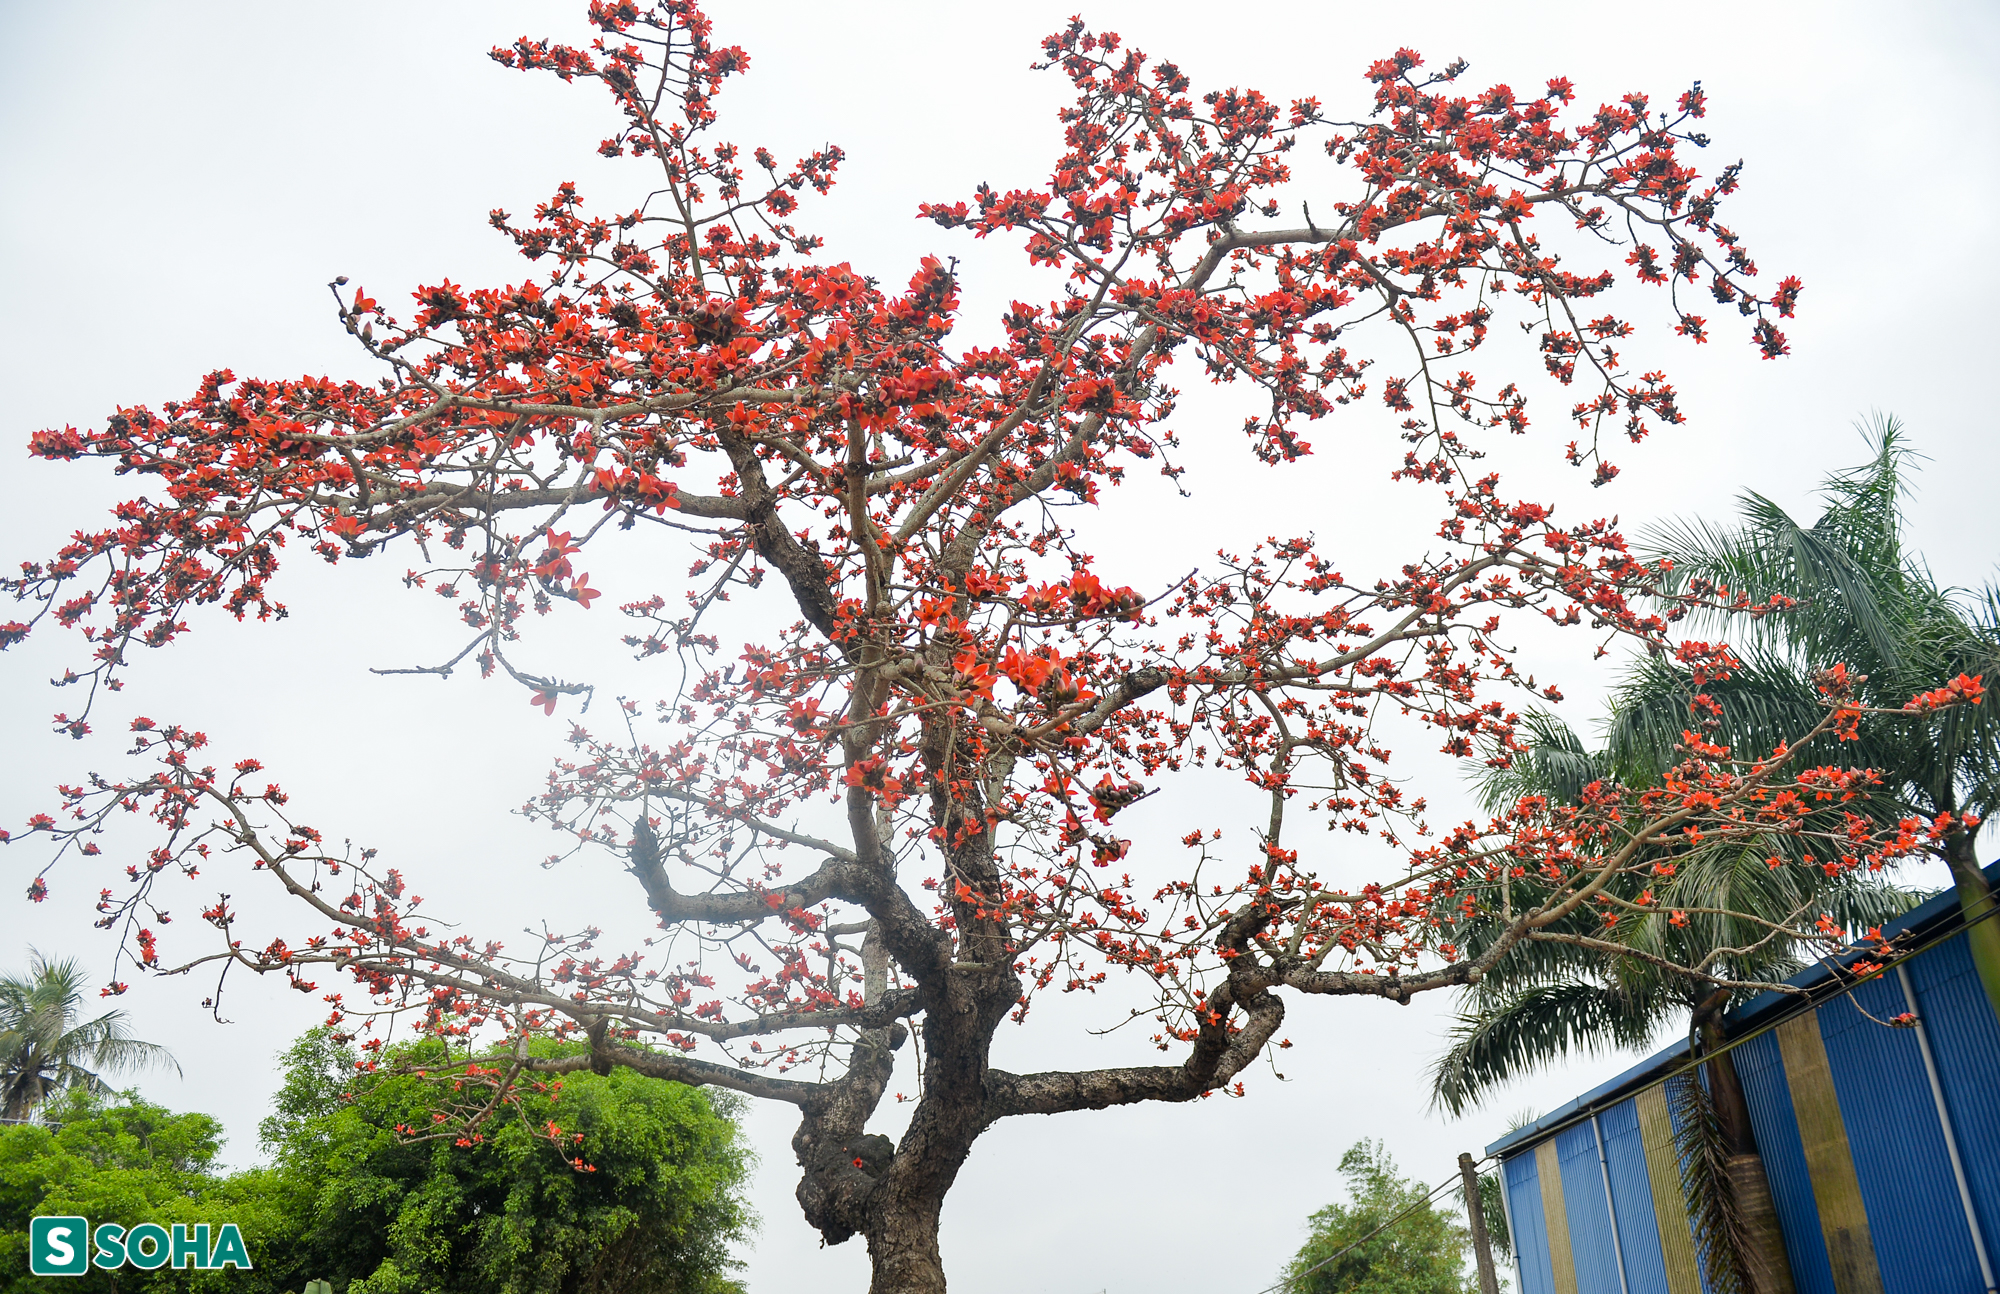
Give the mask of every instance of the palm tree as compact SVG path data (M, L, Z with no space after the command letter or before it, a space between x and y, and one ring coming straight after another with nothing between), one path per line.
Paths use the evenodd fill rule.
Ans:
M1748 668L1737 678L1708 689L1723 707L1710 740L1742 749L1766 750L1810 728L1822 712L1809 680L1816 671L1839 662L1865 678L1856 693L1869 706L1898 710L1913 696L1964 674L2000 680L2000 591L1989 584L1976 592L1941 586L1920 558L1902 547L1903 507L1913 453L1897 420L1880 416L1864 429L1869 461L1828 477L1820 492L1826 507L1811 525L1800 524L1775 502L1754 493L1742 497L1739 523L1729 529L1689 520L1662 527L1646 537L1651 556L1670 558L1683 589L1703 580L1759 603L1779 593L1798 601L1795 609L1750 621L1712 612L1704 618L1719 632L1741 642ZM1863 727L1860 743L1841 750L1843 762L1879 769L1888 784L1870 805L1876 815L1987 819L2000 807L2000 704L1959 707ZM1608 734L1610 754L1623 768L1665 767L1685 725L1685 698L1664 667L1652 661L1621 704ZM2000 920L1976 920L1995 911L1995 897L1980 868L1974 830L1957 824L1945 837L1943 850L1967 923L1970 949L1995 1012L2000 1014Z
M1572 1053L1594 1054L1646 1045L1670 1025L1686 1024L1719 1040L1720 1014L1731 998L1667 966L1704 967L1717 979L1774 982L1802 970L1809 952L1777 929L1823 911L1849 930L1878 925L1920 902L1925 896L1869 875L1767 865L1770 849L1733 847L1676 858L1672 874L1653 881L1654 902L1607 931L1599 912L1582 909L1549 928L1549 933L1612 940L1641 955L1615 957L1570 943L1536 941L1519 947L1462 996L1452 1046L1433 1068L1433 1101L1456 1115L1502 1083ZM1480 795L1490 809L1508 808L1526 794L1573 802L1592 781L1644 787L1658 774L1638 760L1620 761L1611 749L1591 751L1570 727L1545 711L1524 716L1529 749L1507 769L1482 769ZM1451 935L1469 956L1479 953L1499 929L1476 921L1456 926ZM1513 882L1515 906L1532 905L1541 897L1533 874ZM1639 883L1625 876L1613 881L1614 897L1637 900ZM1688 913L1678 926L1668 914Z
M1721 1015L1741 994L1672 968L1692 966L1719 980L1775 982L1801 970L1809 950L1785 933L1821 911L1851 930L1880 924L1925 897L1864 873L1827 873L1814 867L1768 866L1769 848L1717 847L1673 858L1671 873L1653 880L1654 901L1605 930L1602 915L1584 908L1549 927L1547 933L1614 942L1638 955L1613 956L1572 942L1528 942L1462 995L1451 1047L1433 1069L1433 1102L1457 1113L1506 1080L1570 1054L1643 1047L1671 1024L1687 1028L1693 1055L1704 1058L1708 1085L1681 1083L1676 1090L1688 1102L1679 1122L1709 1130L1701 1140L1714 1146L1684 1184L1711 1286L1763 1294L1787 1294L1793 1287L1740 1079L1724 1046ZM1668 755L1646 748L1590 751L1567 725L1543 711L1526 716L1529 750L1508 768L1483 771L1481 793L1490 810L1509 807L1528 794L1575 803L1591 782L1645 787L1674 764ZM1496 923L1474 920L1454 928L1453 938L1474 955L1499 933ZM1622 690L1617 705L1658 701L1656 671L1641 670ZM1513 882L1515 903L1532 906L1548 897L1532 873ZM1622 876L1610 885L1616 898L1637 901L1642 883Z
M1732 677L1704 687L1721 712L1707 723L1706 739L1741 751L1766 751L1811 729L1825 713L1812 675L1835 662L1864 677L1857 690L1864 704L1889 710L1961 673L2000 678L2000 592L1989 586L1977 595L1943 587L1901 541L1911 450L1894 418L1879 418L1866 430L1868 461L1826 478L1820 518L1804 526L1762 494L1745 495L1735 527L1683 520L1648 534L1646 558L1670 560L1681 589L1709 586L1762 604L1777 593L1797 600L1795 609L1758 618L1697 613L1738 644L1744 666ZM1597 964L1566 944L1527 949L1469 994L1454 1046L1436 1070L1436 1099L1456 1113L1487 1087L1571 1050L1596 1051L1642 1044L1682 1011L1697 1012L1698 987L1640 963ZM1484 798L1496 808L1529 793L1571 800L1591 780L1646 787L1682 759L1690 688L1667 660L1643 659L1615 693L1604 749L1592 752L1567 726L1545 713L1529 716L1530 751L1509 769L1482 772ZM1886 786L1860 809L1891 821L1911 813L1985 819L2000 807L2000 705L1964 707L1863 725L1858 739L1827 756L1881 771ZM1824 886L1809 868L1765 868L1757 851L1706 855L1686 863L1658 894L1663 908L1725 907L1773 921L1817 904L1849 929L1864 928L1906 909L1916 896L1890 885L1834 878ZM1634 948L1688 965L1728 948L1752 949L1725 959L1735 978L1779 979L1797 968L1799 950L1728 918L1695 919L1677 929L1650 915L1624 928ZM1974 832L1958 825L1945 836L1944 851L1968 921L1992 910L1995 901L1976 860ZM2000 920L1979 921L1967 935L1989 995L2000 1012Z
M154 1067L180 1069L167 1048L129 1037L125 1012L114 1010L80 1023L87 988L86 975L76 960L49 961L32 950L29 976L0 976L0 1118L21 1121L46 1099L69 1087L99 1092L110 1091L100 1074Z
M2000 676L2000 596L1990 587L1977 596L1941 587L1920 560L1902 551L1902 510L1910 452L1893 418L1868 427L1869 461L1825 480L1821 517L1803 526L1763 495L1745 495L1736 527L1682 521L1652 532L1645 557L1670 559L1679 588L1724 590L1762 604L1778 593L1797 600L1793 610L1756 619L1698 614L1737 646L1744 668L1702 689L1721 709L1705 726L1704 740L1747 752L1766 752L1812 728L1825 714L1812 675L1835 662L1862 676L1860 700L1887 710L1962 673ZM1465 995L1453 1046L1435 1069L1434 1100L1456 1113L1498 1082L1566 1054L1643 1045L1673 1020L1686 1019L1695 1055L1705 1055L1717 1153L1729 1180L1715 1185L1735 1218L1761 1214L1767 1191L1742 1091L1723 1043L1720 1016L1732 998L1655 964L1591 954L1573 944L1536 944ZM1543 713L1529 718L1530 751L1511 768L1483 773L1483 796L1496 808L1531 793L1570 801L1593 780L1644 788L1681 761L1691 688L1669 663L1655 656L1641 661L1614 696L1605 747L1594 752L1565 725ZM2000 800L2000 709L1981 705L1865 725L1857 742L1826 756L1881 771L1886 786L1864 809L1880 818L1989 816ZM1656 888L1660 910L1723 909L1774 923L1822 909L1850 930L1879 924L1923 897L1878 879L1764 864L1768 854L1802 847L1781 840L1762 850L1715 850L1687 859ZM1618 941L1669 964L1706 965L1719 977L1769 981L1796 971L1804 949L1743 917L1692 917L1679 928L1648 912L1616 929ZM1978 867L1972 830L1957 825L1945 838L1945 851L1968 921L1992 909L1993 898ZM1739 1230L1730 1224L1752 1288L1787 1288L1782 1251L1758 1225ZM2000 921L1984 921L1971 929L1972 951L1996 1010L2000 1013ZM1460 943L1475 948L1483 936L1477 929L1457 931Z

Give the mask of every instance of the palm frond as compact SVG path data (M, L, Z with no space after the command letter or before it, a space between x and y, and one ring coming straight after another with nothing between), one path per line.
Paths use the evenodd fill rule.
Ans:
M1569 979L1564 982L1531 985L1481 1011L1461 1017L1452 1030L1453 1044L1433 1068L1432 1104L1458 1115L1499 1084L1573 1052L1592 1054L1647 1043L1673 1007L1657 998L1641 998L1604 985Z
M1528 710L1520 719L1528 750L1515 756L1508 768L1478 766L1474 775L1479 801L1490 812L1504 812L1526 795L1545 795L1560 802L1574 802L1589 783L1611 776L1611 770L1602 753L1589 750L1581 738L1565 721L1543 708Z
M131 1037L127 1014L114 1010L80 1022L89 978L75 959L49 960L31 950L29 976L0 976L0 1116L21 1119L53 1094L70 1087L99 1092L109 1089L101 1073L179 1067L167 1048Z
M1754 620L1724 612L1698 612L1695 620L1736 640L1799 656L1797 664L1818 667L1840 660L1864 672L1904 669L1897 614L1907 570L1900 548L1901 502L1907 492L1905 464L1912 456L1899 425L1891 417L1862 432L1871 452L1863 465L1830 475L1820 489L1827 506L1815 523L1803 525L1772 499L1752 491L1739 498L1739 523L1727 528L1699 520L1670 521L1648 529L1640 544L1647 559L1673 561L1675 586L1684 589L1699 578L1763 604L1776 594L1796 600L1796 608Z
M1762 650L1745 651L1741 669L1729 678L1712 682L1701 690L1722 707L1720 718L1701 726L1688 709L1695 690L1685 674L1665 659L1648 656L1631 667L1615 692L1606 733L1606 758L1621 782L1638 787L1649 786L1687 757L1682 747L1688 730L1699 726L1702 739L1757 758L1784 744L1795 746L1825 715L1817 689L1794 666Z
M121 1018L115 1022L118 1032L101 1034L87 1046L79 1039L78 1053L94 1068L123 1073L152 1069L170 1070L178 1076L182 1071L171 1051L162 1045L125 1036L123 1013L117 1013Z
M1667 1080L1667 1097L1672 1119L1683 1197L1708 1294L1749 1294L1750 1286L1741 1256L1745 1230L1728 1173L1728 1148L1706 1087L1691 1073Z

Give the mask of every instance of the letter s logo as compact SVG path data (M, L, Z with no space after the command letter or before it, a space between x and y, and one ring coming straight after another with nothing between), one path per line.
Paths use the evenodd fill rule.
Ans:
M127 1256L124 1240L125 1229L117 1223L105 1223L98 1226L93 1234L97 1250L95 1265L101 1269L116 1269L126 1264Z
M29 1229L29 1269L34 1276L78 1276L86 1274L89 1267L88 1248L89 1222L81 1216L45 1216L31 1218Z

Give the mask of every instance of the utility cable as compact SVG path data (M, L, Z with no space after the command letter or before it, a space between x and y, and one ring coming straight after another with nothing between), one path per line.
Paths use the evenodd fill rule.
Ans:
M1422 1209L1428 1208L1441 1194L1460 1181L1460 1175L1453 1176L1430 1190L1425 1197L1413 1203L1368 1233L1294 1276L1288 1276L1279 1282L1255 1293L1257 1294L1283 1294L1287 1287L1328 1265ZM1475 1170L1495 1158L1489 1155L1475 1163Z

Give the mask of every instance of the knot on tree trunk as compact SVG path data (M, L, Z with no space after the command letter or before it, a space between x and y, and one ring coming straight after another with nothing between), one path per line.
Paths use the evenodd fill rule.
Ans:
M850 1165L871 1177L878 1179L885 1174L895 1153L895 1145L888 1137L878 1134L868 1134L853 1139L840 1149L839 1154L850 1157Z
M890 1029L862 1038L848 1073L822 1100L805 1109L792 1142L802 1173L796 1195L806 1218L830 1245L841 1243L858 1233L869 1231L879 1181L894 1161L894 1147L887 1137L864 1131L894 1067Z
M818 1230L827 1244L839 1244L868 1229L871 1204L880 1180L893 1160L894 1148L886 1137L873 1134L847 1138L809 1138L805 1126L793 1140L803 1174L795 1195L809 1224Z

